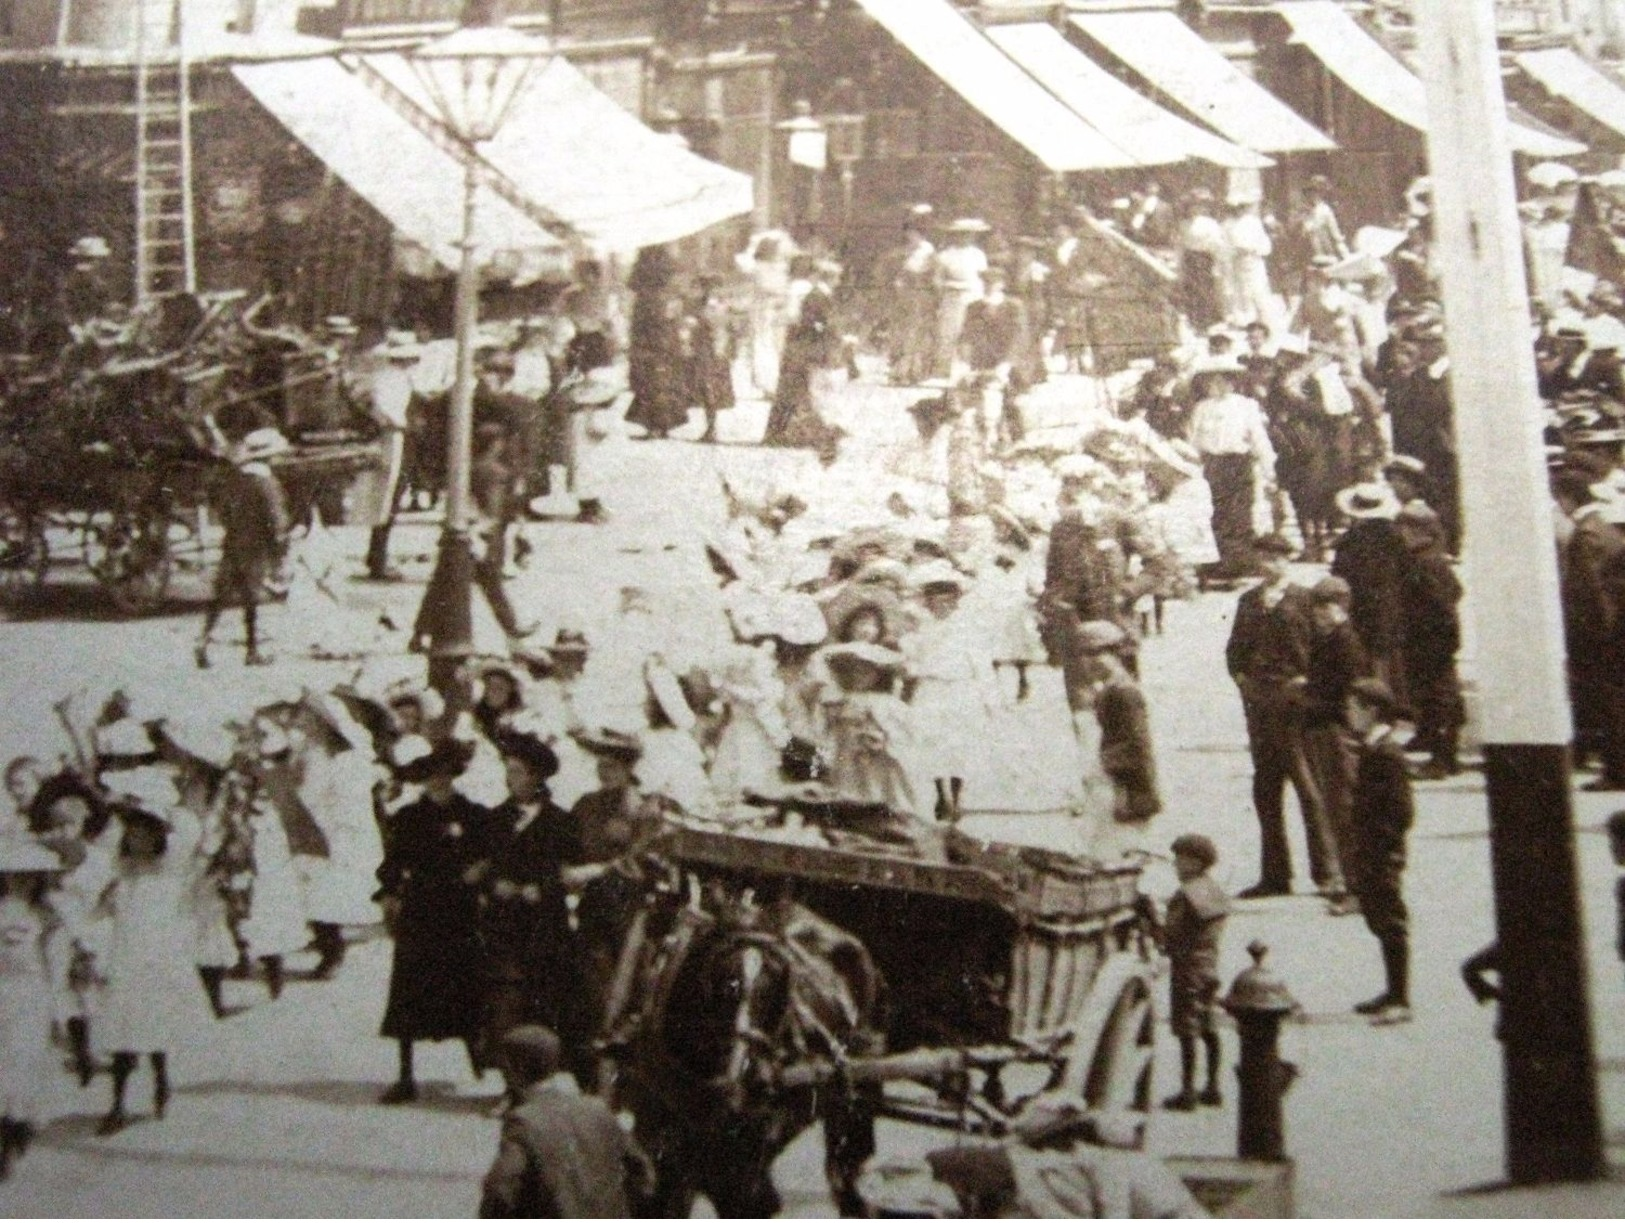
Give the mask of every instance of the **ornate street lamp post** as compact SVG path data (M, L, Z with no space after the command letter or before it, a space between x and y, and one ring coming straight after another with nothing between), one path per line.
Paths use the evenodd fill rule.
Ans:
M456 368L450 409L445 528L414 636L428 641L430 685L450 698L459 664L472 652L473 517L470 488L474 385L474 346L478 309L479 268L476 257L475 215L480 145L496 137L520 93L551 49L547 43L497 23L490 2L470 0L461 29L418 48L407 60L444 126L465 146L463 223L455 295Z

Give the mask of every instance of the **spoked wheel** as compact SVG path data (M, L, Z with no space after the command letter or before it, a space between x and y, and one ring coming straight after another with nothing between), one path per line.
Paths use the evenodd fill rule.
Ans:
M1132 1113L1150 1116L1155 1043L1154 1011L1149 980L1137 975L1123 983L1090 1062L1084 1093L1088 1108L1104 1112ZM1139 1144L1144 1142L1144 1123L1139 1126Z
M138 510L116 510L111 517L90 527L85 536L86 565L106 590L114 606L125 615L140 615L155 610L164 600L172 572L168 515L161 511Z
M2 507L0 511L0 598L9 601L43 585L50 562L49 549L43 523L37 516L12 507Z

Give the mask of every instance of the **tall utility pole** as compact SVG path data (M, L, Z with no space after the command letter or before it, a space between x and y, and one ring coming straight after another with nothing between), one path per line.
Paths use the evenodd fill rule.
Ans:
M1496 45L1494 7L1479 0L1429 0L1414 7L1429 108L1429 151L1465 515L1464 578L1478 639L1479 681L1501 977L1507 1175L1513 1183L1597 1179L1605 1169L1591 1030L1569 782L1570 717L1550 505L1504 98ZM1508 574L1518 574L1520 598L1504 597Z

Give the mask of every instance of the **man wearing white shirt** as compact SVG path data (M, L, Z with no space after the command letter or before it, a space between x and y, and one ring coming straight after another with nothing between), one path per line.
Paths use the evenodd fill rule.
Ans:
M987 256L975 239L989 228L984 222L974 219L960 219L949 228L949 244L936 253L933 281L937 296L937 323L933 373L939 377L949 376L957 353L965 316L970 304L984 296L983 276L988 267Z
M1244 369L1233 358L1212 359L1197 366L1192 377L1200 398L1192 413L1188 439L1201 456L1213 502L1212 525L1220 556L1213 575L1231 579L1254 571L1252 513L1258 473L1268 484L1273 483L1276 457L1259 403L1234 391Z
M410 332L392 332L386 337L382 361L372 373L369 407L371 417L379 428L383 467L373 472L369 546L366 559L366 577L378 581L396 580L401 576L388 563L388 542L396 511L419 348Z

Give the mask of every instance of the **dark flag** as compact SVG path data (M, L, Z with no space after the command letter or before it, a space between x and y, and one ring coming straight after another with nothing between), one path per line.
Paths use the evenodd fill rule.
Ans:
M1599 195L1600 190L1594 183L1581 183L1575 209L1571 221L1571 230L1566 253L1567 265L1593 274L1616 285L1625 284L1625 252L1608 223L1611 208Z

